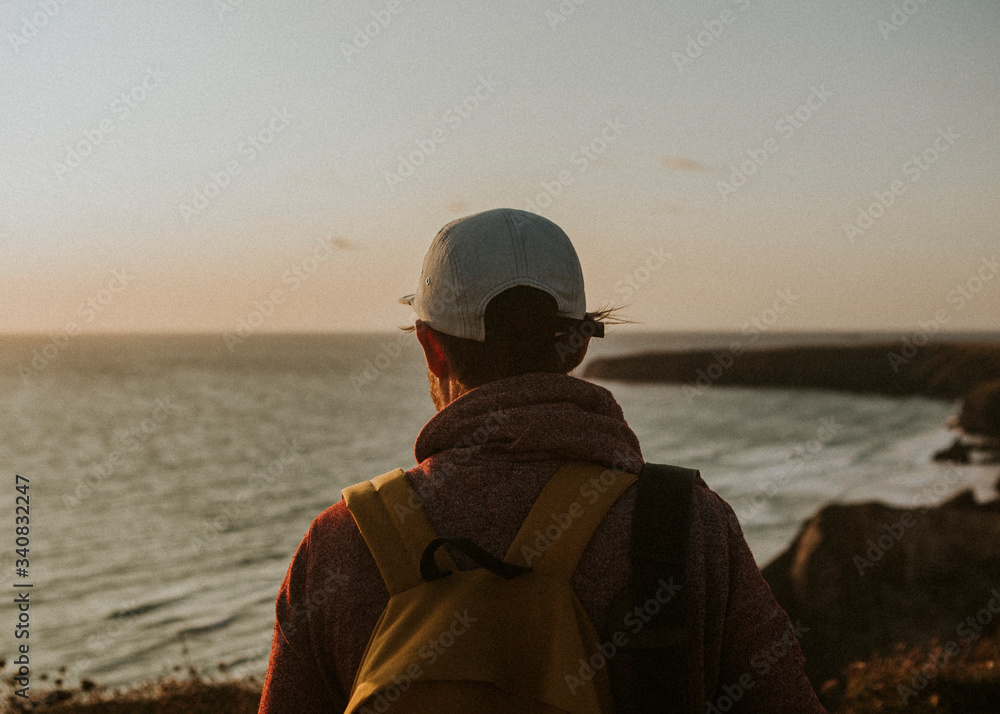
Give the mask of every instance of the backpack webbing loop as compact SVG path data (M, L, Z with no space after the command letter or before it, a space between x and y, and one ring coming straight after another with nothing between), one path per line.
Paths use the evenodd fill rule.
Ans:
M531 572L531 568L505 562L494 556L470 539L463 537L437 537L428 544L421 559L420 566L421 577L427 582L447 576L455 571L444 570L439 567L435 559L435 552L444 545L451 545L475 561L481 566L496 575L508 580L527 572Z

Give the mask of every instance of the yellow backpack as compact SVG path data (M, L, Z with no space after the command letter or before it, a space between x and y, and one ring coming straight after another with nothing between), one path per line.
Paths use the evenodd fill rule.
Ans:
M401 468L344 490L343 495L378 566L391 598L373 633L356 676L346 712L439 712L443 710L477 712L557 712L594 713L615 711L607 666L589 667L602 642L569 583L579 559L609 508L638 477L589 463L569 462L559 469L543 489L502 562L466 539L438 538L418 503ZM460 572L442 545L456 546L485 567Z

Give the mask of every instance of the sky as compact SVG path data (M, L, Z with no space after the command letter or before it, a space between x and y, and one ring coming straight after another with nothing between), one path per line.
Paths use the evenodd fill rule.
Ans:
M652 2L512 0L497 3L394 1L261 3L257 0L184 0L137 3L16 0L0 4L0 267L0 331L56 335L86 332L388 331L414 320L396 298L414 291L424 253L437 230L454 218L501 206L537 211L564 227L582 260L590 310L611 304L646 330L742 330L755 323L776 331L972 331L1000 329L1000 205L996 175L1000 149L1000 3L983 0Z

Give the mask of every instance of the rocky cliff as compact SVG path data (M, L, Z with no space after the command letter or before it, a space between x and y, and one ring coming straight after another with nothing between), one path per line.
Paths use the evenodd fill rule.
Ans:
M901 509L877 503L827 505L805 523L789 548L761 571L779 603L806 628L801 643L806 656L807 674L818 689L828 678L836 677L851 661L868 659L874 652L889 653L897 643L925 646L934 638L962 649L985 637L996 636L1000 622L1000 499L979 505L968 491L939 506L920 509Z

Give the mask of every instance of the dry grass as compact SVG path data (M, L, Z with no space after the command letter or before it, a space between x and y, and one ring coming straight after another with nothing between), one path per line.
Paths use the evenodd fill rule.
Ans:
M899 645L891 655L874 657L867 662L856 662L848 667L840 679L827 682L820 690L821 699L832 714L847 712L862 714L876 713L883 714L902 712L921 714L993 714L1000 711L1000 639L992 638L962 651L957 656L946 658L945 648L938 642L927 648L909 648Z
M1000 638L993 637L966 649L939 667L931 663L941 660L944 649L939 643L927 648L909 648L899 645L893 653L850 665L841 678L827 682L820 690L821 699L831 713L872 714L994 714L1000 710ZM38 689L33 683L31 701L14 696L11 679L7 675L0 686L0 707L11 713L42 712L54 714L254 714L258 709L262 685L260 677L212 679L190 668L188 679L166 678L128 688L106 689L89 680L82 680L77 687L64 688L60 679L47 689Z
M14 713L31 712L44 712L54 714L256 714L261 696L262 680L256 676L240 679L216 680L204 678L195 672L187 679L166 678L122 689L106 689L88 680L82 680L79 686L71 688L57 687L39 690L33 684L30 701L13 694L10 678L5 678L3 688L3 710Z

